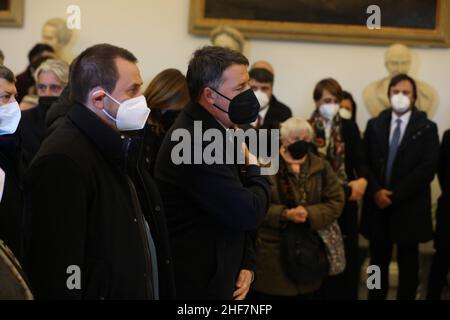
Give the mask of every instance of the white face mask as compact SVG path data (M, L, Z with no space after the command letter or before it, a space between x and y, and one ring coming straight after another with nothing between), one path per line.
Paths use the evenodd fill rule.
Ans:
M0 106L0 135L6 135L15 133L21 119L21 111L18 103L15 101L5 105Z
M331 103L329 104L324 104L319 107L319 111L323 118L324 118L329 121L330 121L335 117L339 110L339 106L340 105Z
M339 110L339 114L342 119L351 120L352 118L352 114L349 110L344 108L340 108Z
M109 118L115 122L117 127L119 131L129 131L140 130L144 128L146 122L151 111L148 107L146 101L145 97L142 95L125 101L121 103L111 96L108 93L104 92L109 98L119 105L119 108L117 112L117 117L115 118L108 113L105 109L102 110ZM96 94L97 92L93 93Z
M269 103L270 102L269 97L267 94L260 90L256 90L258 91L254 91L256 97L260 105L261 109L263 109L267 107Z
M392 96L391 99L391 103L394 111L401 114L406 112L409 108L411 104L411 102L408 96L401 94L403 93L399 93L397 94Z

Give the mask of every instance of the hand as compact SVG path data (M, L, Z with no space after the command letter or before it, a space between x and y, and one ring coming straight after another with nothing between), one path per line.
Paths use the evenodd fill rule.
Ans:
M392 200L389 198L391 197L393 193L390 191L385 189L381 189L375 194L374 199L374 200L376 204L380 209L384 209L392 205Z
M256 156L249 152L247 145L244 142L242 145L242 152L244 153L245 157L245 161L246 165L254 165L259 166L258 160L257 160Z
M294 223L305 223L307 219L308 215L308 213L306 209L304 207L300 206L299 207L287 210L286 215L286 219Z
M358 201L362 199L366 190L368 183L366 179L364 178L359 178L361 179L354 180L349 182L348 185L352 190L351 197L350 195L349 201Z
M246 297L250 289L251 284L254 278L254 274L253 271L247 270L243 269L245 270L241 270L237 281L235 285L236 289L233 294L233 299L236 300L244 300Z

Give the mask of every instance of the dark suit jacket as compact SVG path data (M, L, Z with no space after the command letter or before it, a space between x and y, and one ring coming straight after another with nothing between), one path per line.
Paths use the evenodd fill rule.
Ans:
M277 129L281 123L292 117L292 112L290 108L284 104L277 100L278 99L273 95L269 105L269 108L264 119L263 123L261 127L263 129Z
M40 147L42 142L46 135L46 129L47 129L45 121L47 113L51 106L58 98L56 97L47 97L43 98L40 98L39 103L36 107L22 112L22 118L20 123L19 130L22 140L22 144L24 155L25 164L28 166L36 154Z
M374 198L375 193L385 187L385 173L388 155L390 130L392 114L392 109L384 111L377 117L369 121L365 134L364 141L369 169L369 186L365 197L362 220L362 233L369 239L378 231L378 227L383 223L388 223L392 240L398 243L413 243L424 242L432 240L431 202L431 189L430 185L434 177L437 165L439 146L438 132L436 124L427 119L426 114L414 108L410 120L403 137L393 166L391 188L393 193L392 200L393 204L389 208L382 210L375 205Z
M188 164L175 165L171 158L172 149L180 142L170 140L175 130L182 129L194 139L194 121L201 121L203 130L212 129L218 130L220 136L225 136L225 130L204 108L197 104L191 103L183 110L166 136L159 151L156 163L155 173L166 211L172 253L173 257L177 298L184 299L231 299L240 269L254 270L255 262L253 243L247 231L254 230L262 220L268 208L270 191L270 181L265 177L260 176L258 167L250 166L241 181L237 165L203 164L192 165ZM201 148L209 144L198 140L190 140L187 145L190 149L196 145Z
M367 161L365 156L363 143L361 138L361 134L359 128L356 123L352 120L348 120L342 119L342 133L343 139L345 143L345 162L346 171L349 181L364 177L366 177L368 173Z
M438 169L438 175L442 193L438 201L438 207L436 215L436 223L435 246L443 246L450 247L450 130L445 132L440 151L440 155Z

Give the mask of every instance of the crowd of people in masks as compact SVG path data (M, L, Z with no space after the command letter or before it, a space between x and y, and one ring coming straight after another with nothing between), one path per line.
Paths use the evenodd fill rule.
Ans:
M320 80L312 93L315 106L308 120L293 116L291 109L276 98L273 92L275 73L269 62L259 61L250 66L248 59L240 53L226 48L207 46L193 52L186 75L175 69L164 70L153 79L145 90L135 55L126 49L107 44L94 45L84 51L69 65L56 57L51 47L39 43L29 52L29 67L17 77L5 66L0 65L0 241L0 267L5 278L0 280L0 299L50 299L229 300L356 300L359 296L361 261L358 238L360 233L369 241L370 264L380 267L381 287L369 291L367 299L386 299L390 287L389 266L396 259L399 268L398 299L415 300L419 284L419 244L434 240L435 252L428 282L428 299L441 299L450 266L450 131L446 132L441 145L436 124L416 107L417 91L415 80L403 73L392 78L387 93L392 106L369 121L362 134L357 122L357 104L333 77ZM195 150L208 148L210 142L197 135L196 123L201 123L203 131L212 130L225 142L231 130L279 130L279 145L267 144L271 154L279 156L279 168L275 176L262 175L264 165L245 143L232 150L243 155L244 163L198 161ZM437 173L442 191L433 228L431 183ZM180 132L188 133L187 148L181 151L184 162L174 162L174 153L179 152ZM228 151L224 149L214 155L224 160Z

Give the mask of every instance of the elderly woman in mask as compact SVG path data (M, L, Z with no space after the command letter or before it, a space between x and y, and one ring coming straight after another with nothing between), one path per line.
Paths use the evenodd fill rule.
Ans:
M280 153L280 164L278 174L272 177L272 188L271 203L268 212L257 233L256 250L256 280L252 297L257 300L264 299L309 299L321 287L321 281L299 282L291 277L283 262L281 245L283 233L289 224L303 224L307 229L313 232L327 228L339 218L344 204L344 193L336 176L329 163L312 152L311 143L314 137L313 129L306 120L294 117L281 124L280 136L281 140Z

